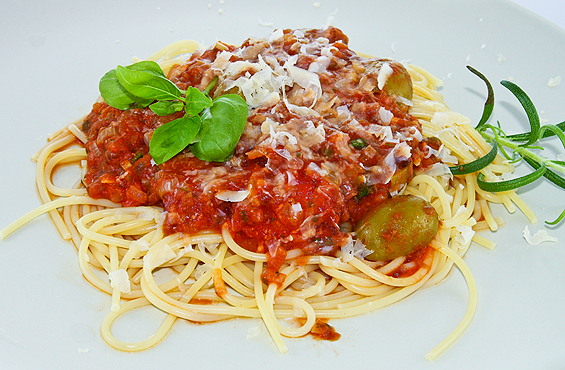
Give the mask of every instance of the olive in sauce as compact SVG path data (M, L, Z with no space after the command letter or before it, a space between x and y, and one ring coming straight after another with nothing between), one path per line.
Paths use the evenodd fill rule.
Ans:
M390 198L380 204L359 221L355 228L357 238L365 244L366 248L374 252L365 258L375 261L386 261L410 254L429 244L436 235L439 227L439 216L431 204L422 198L411 195L402 195Z

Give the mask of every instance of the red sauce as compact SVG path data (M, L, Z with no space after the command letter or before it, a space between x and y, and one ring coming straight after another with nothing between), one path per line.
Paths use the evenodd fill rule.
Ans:
M335 106L322 111L320 116L310 115L303 116L291 111L283 101L251 110L246 130L231 159L223 163L210 163L198 160L187 149L168 162L158 166L151 161L148 146L153 130L178 117L180 113L159 118L148 109L117 110L104 103L96 103L86 120L83 129L87 135L88 168L85 180L89 194L95 198L106 198L125 206L162 205L167 213L163 228L167 234L178 232L193 233L205 230L219 231L225 223L235 240L248 250L268 254L268 267L263 275L264 281L280 283L284 277L277 272L289 250L299 248L306 255L334 255L349 236L339 228L345 222L355 223L371 208L388 197L412 177L412 167L422 162L422 146L415 138L404 141L411 149L411 158L396 158L396 173L404 174L400 182L381 171L385 158L394 148L395 144L383 141L370 132L371 125L389 126L392 133L408 129L420 130L419 122L408 114L408 108L383 91L360 88L361 83L370 83L372 78L358 56L347 47L347 37L338 29L330 27L325 30L306 31L301 41L289 30L285 30L284 37L270 44L265 40L247 40L240 48L228 47L231 63L242 59L257 64L259 52L266 61L269 57L281 65L293 55L298 56L295 66L306 69L322 55L320 47L310 54L300 53L304 40L315 46L323 38L332 55L325 71L318 74L324 96L318 100L317 108L325 97L347 108L358 125L342 124ZM215 75L221 75L223 71L211 67L222 51L213 47L203 52L195 52L185 64L173 68L167 76L183 90L192 85L203 90ZM269 148L261 128L267 118L301 131L309 121L315 128L323 124L325 136L321 140L295 150L279 143ZM246 200L232 203L220 200L214 195L223 190L250 190ZM296 104L307 97L296 83L292 88L286 86L286 96ZM348 141L362 137L369 145L359 150L351 146ZM395 116L385 125L378 113L381 107ZM286 149L291 158L285 158L280 152Z
M309 334L314 338L319 340L336 341L342 336L334 330L332 326L328 324L328 320L318 319L314 325Z

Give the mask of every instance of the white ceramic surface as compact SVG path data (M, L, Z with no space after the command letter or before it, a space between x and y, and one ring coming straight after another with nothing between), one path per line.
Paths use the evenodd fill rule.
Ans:
M449 106L476 121L480 116L485 94L483 83L464 69L469 63L487 75L495 85L497 101L494 117L513 133L528 127L519 103L496 81L511 78L531 95L544 121L555 123L565 120L565 81L555 88L547 85L548 79L565 75L565 30L507 0L361 1L322 0L318 1L221 0L189 1L141 0L129 3L110 0L83 2L72 0L34 2L10 0L3 3L0 15L0 119L1 227L38 205L31 156L45 143L47 134L88 112L98 95L98 80L107 70L131 61L132 56L145 57L171 42L188 37L209 45L218 39L237 44L252 35L265 37L273 30L264 23L283 28L322 27L330 19L349 36L352 49L421 65L446 81L442 91ZM109 348L99 336L99 325L111 305L107 297L83 281L73 247L60 239L47 217L40 217L0 243L0 369L21 369L214 368L326 369L330 368L491 369L563 369L565 365L565 226L545 228L542 220L554 219L565 205L564 193L545 181L519 191L542 221L528 227L534 231L545 229L561 242L529 246L521 236L527 220L519 211L511 216L497 206L495 213L504 217L508 225L488 237L499 243L495 252L474 245L465 259L478 283L479 308L468 330L447 352L430 364L423 356L448 335L464 315L468 298L466 284L457 269L442 285L419 292L401 303L364 316L331 322L342 336L338 342L321 342L306 338L288 341L289 353L280 355L265 330L252 340L245 337L258 323L252 320L235 320L207 326L179 322L163 343L142 353L122 353ZM163 315L146 309L116 324L117 335L126 340L140 339L156 328Z

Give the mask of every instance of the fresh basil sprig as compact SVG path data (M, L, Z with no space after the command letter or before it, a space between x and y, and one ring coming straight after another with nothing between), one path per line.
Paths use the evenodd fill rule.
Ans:
M544 150L543 146L533 145L548 137L557 136L565 149L565 121L555 125L550 124L541 126L538 114L533 103L526 93L517 85L509 81L501 81L502 85L508 89L518 100L524 109L530 125L530 131L525 133L510 135L506 135L498 122L498 127L486 124L491 115L494 105L494 90L486 77L472 67L468 67L469 70L483 80L487 87L488 94L481 119L475 128L486 140L493 142L493 150L483 157L468 164L451 168L452 172L463 166L472 165L477 168L489 163L496 158L492 154L496 146L509 161L516 162L523 160L534 168L533 172L515 179L495 182L486 182L482 173L478 174L477 183L482 190L493 192L501 192L518 188L534 182L543 176L560 188L565 189L565 161L551 160L534 152L535 149ZM565 209L557 219L546 224L554 225L565 219ZM488 133L486 129L491 129L493 134ZM512 154L507 154L509 149Z
M148 107L157 115L164 116L183 111L184 115L159 127L154 131L149 147L149 152L156 164L164 163L188 147L197 158L207 161L225 161L233 152L244 130L248 114L248 107L244 99L235 94L224 95L212 100L209 94L217 82L216 77L203 92L193 87L188 87L186 91L180 89L166 77L158 63L151 61L143 61L125 67L120 66L106 73L99 82L99 89L102 97L110 106L122 110Z

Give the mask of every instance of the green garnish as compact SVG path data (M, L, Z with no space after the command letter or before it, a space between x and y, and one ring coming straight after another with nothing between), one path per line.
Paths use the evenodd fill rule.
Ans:
M491 84L488 80L482 73L470 66L466 66L469 70L480 78L485 82L487 89L487 98L484 105L483 113L479 122L475 128L478 130L487 122L491 115L493 111L494 107L494 91Z
M452 173L457 175L479 171L493 161L497 153L497 148L510 162L517 162L523 160L535 169L532 173L510 180L491 182L485 181L484 174L480 173L477 178L478 186L485 191L494 192L501 192L519 188L534 182L543 176L560 188L565 189L565 161L553 160L536 153L532 150L543 150L542 145L534 145L544 138L557 136L565 149L565 121L555 125L549 124L542 126L536 109L533 103L526 93L517 85L512 82L503 80L501 84L509 90L518 100L524 109L530 125L530 132L508 135L500 128L500 123L496 126L486 124L492 113L494 105L494 92L490 83L485 76L470 66L466 67L485 82L488 92L481 119L475 128L485 139L493 143L493 149L486 155L470 163L450 168ZM546 224L554 225L565 219L565 209L557 219ZM492 134L488 133L487 129L492 130ZM462 173L461 168L468 171Z
M163 116L184 111L184 115L159 127L154 131L149 147L149 152L156 164L164 163L188 147L193 154L201 160L221 162L226 160L233 152L244 130L248 114L248 107L244 99L233 93L211 99L209 94L217 82L217 76L203 92L191 86L185 91L180 89L166 77L159 65L152 61L143 61L125 67L120 66L106 73L99 82L99 89L102 97L110 106L122 110L149 107L156 115Z
M453 175L463 175L476 172L481 170L486 167L493 162L497 155L498 151L498 146L496 141L494 141L491 151L484 156L473 161L468 163L456 166L450 167L450 170Z
M139 152L130 160L131 165L132 164L135 163L135 162L143 157L143 153Z
M356 194L354 198L356 202L358 202L363 198L367 196L372 193L372 187L365 184L362 184L358 189L358 193Z
M365 140L361 138L356 138L358 139L353 139L349 141L349 144L356 149L362 149L366 147L368 145Z

